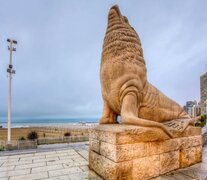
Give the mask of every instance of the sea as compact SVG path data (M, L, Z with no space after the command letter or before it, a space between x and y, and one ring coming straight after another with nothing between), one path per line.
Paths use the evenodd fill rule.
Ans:
M14 128L28 127L32 127L55 126L64 126L82 124L94 124L98 123L99 118L76 118L78 117L72 118L52 118L54 117L47 118L43 117L43 118L28 118L23 117L25 118L12 118L11 121L11 127ZM0 127L3 128L7 128L7 118L1 118L0 116Z

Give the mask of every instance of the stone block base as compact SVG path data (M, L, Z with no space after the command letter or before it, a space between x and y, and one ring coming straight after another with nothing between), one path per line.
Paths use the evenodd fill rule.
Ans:
M160 133L160 129L154 128L145 128L136 126L116 125L101 125L91 131L90 136L89 165L89 167L103 178L113 180L149 179L176 169L187 167L201 161L202 157L202 139L200 129L192 127L193 129L187 131L195 133L194 135L186 136L186 133L181 134L178 138L170 139ZM159 139L154 138L157 131L159 134ZM145 137L140 139L139 135ZM165 139L161 139L162 136Z

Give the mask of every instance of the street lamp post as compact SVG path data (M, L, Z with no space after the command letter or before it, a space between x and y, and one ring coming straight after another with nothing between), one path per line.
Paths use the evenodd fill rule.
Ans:
M8 69L7 69L9 81L8 99L8 144L12 143L11 142L11 86L12 86L11 82L12 78L12 74L15 74L15 70L13 70L12 59L12 52L17 50L16 49L16 48L13 47L13 44L17 44L17 41L16 40L8 39L7 38L7 42L9 43L8 49L10 52L10 61Z

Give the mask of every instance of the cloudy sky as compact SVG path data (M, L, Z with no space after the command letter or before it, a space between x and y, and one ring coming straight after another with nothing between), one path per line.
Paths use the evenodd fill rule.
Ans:
M207 64L207 14L206 12L207 2L203 0L138 0L123 1L107 0L92 0L88 1L84 0L22 0L16 1L6 0L0 0L0 118L7 115L8 80L6 71L9 61L9 53L7 49L6 38L13 38L18 41L17 50L13 55L13 64L17 74L13 77L12 88L12 109L13 117L100 117L102 110L102 99L100 89L99 71L102 45L107 23L107 14L110 7L115 4L119 4L122 14L128 17L129 21L138 33L141 39L148 71L148 80L167 95L175 100L182 105L188 100L200 100L199 83L200 75L205 72L205 64Z

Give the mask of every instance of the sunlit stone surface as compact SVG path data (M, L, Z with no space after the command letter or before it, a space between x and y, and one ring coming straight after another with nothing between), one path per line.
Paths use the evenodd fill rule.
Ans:
M88 143L73 143L75 144L64 148L60 148L61 145L51 145L49 150L44 148L42 150L41 148L36 150L38 152L27 150L20 152L16 151L12 152L0 152L0 180L6 179L15 180L21 180L26 179L30 180L35 179L52 179L71 180L94 179L102 179L93 172L89 170L88 165ZM20 153L27 153L25 154L18 154ZM15 155L11 155L14 153Z
M17 179L23 180L24 179L46 179L53 180L57 179L66 180L78 180L89 179L96 180L101 179L98 175L88 169L88 143L70 143L72 144L61 146L63 145L47 145L38 147L37 151L31 150L27 150L20 152L0 152L0 180ZM203 146L203 150L202 163L199 163L190 167L171 172L161 176L157 177L156 180L164 180L187 179L191 180L194 179L199 179L204 180L207 176L207 146ZM160 165L158 161L159 155L151 155L150 158L145 157L135 160L134 163L136 165L136 169L137 173L135 171L133 176L137 177L140 175L142 178L159 172L159 167ZM168 166L163 168L163 170L167 170L167 168L172 168L176 165L176 161L165 162L165 159L170 156L175 157L172 159L176 159L176 153L167 152L163 154L162 161L162 165L168 164ZM132 163L126 161L118 168L124 170L118 177L126 177L128 172L126 172L132 168ZM115 164L110 159L104 158L109 163L110 167L107 170L112 172ZM152 169L146 168L149 163L153 163L154 168ZM146 174L147 175L143 174L143 169L147 169ZM143 162L141 167L140 164L141 160ZM99 165L101 166L101 161L99 161ZM133 179L131 175L130 180ZM107 164L103 164L104 167ZM111 180L111 177L107 178Z
M176 138L166 138L165 133L162 134L160 128L149 128L130 125L121 125L116 124L112 125L100 125L91 131L90 138L89 163L89 167L99 175L105 179L115 180L120 179L150 179L177 169L188 167L194 164L201 162L202 158L202 142L201 129L196 127L188 127L188 133L184 132Z

